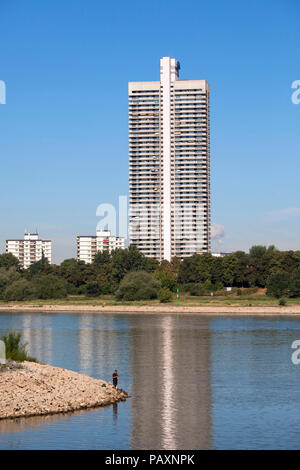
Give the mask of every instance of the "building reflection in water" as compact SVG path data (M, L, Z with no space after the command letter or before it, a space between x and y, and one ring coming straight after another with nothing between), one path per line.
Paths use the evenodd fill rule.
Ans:
M211 448L211 409L210 346L211 342L210 319L191 315L108 315L102 316L90 314L57 316L51 315L23 314L22 321L24 340L28 342L30 354L37 357L39 361L79 371L88 375L110 381L113 370L118 368L120 377L119 385L130 393L131 397L122 407L115 406L112 410L112 418L116 424L118 419L118 411L130 410L129 424L130 430L130 446L134 449L203 449Z
M176 448L175 436L176 434L176 419L174 415L174 404L173 399L175 390L174 389L174 366L173 362L174 360L173 353L174 355L172 337L172 317L165 317L162 321L162 378L161 382L162 388L162 400L164 404L161 416L163 424L162 431L162 444L164 449L172 449Z
M131 409L131 449L206 449L211 448L211 398L210 375L210 339L209 320L194 316L172 315L164 315L160 318L151 316L136 317L132 319L131 339L132 395L130 403Z
M119 326L119 319L114 316L110 316L100 317L97 315L81 315L78 320L78 330L77 334L79 367L79 371L85 374L111 382L113 370L119 367L122 361L128 362L129 336L129 328L126 327L126 334L122 336Z
M94 348L94 338L95 334L92 325L92 316L88 315L83 315L78 318L78 343L79 371L91 376L93 375L93 368L94 360L93 362Z
M52 362L52 354L53 350L52 339L52 317L48 317L47 315L38 315L34 316L31 314L22 316L23 338L24 342L27 342L27 350L30 356L36 357L40 362L51 364Z

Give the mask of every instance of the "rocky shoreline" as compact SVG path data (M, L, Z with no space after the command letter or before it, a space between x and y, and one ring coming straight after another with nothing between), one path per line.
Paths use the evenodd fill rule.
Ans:
M6 365L0 367L0 419L47 415L68 412L113 404L125 400L130 396L122 389L114 388L112 384L101 380L95 379L73 371L47 365L26 361L20 364L11 362Z

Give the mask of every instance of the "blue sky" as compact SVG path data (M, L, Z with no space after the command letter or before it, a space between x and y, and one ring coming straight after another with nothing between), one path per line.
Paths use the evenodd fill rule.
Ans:
M176 57L181 63L180 79L207 79L211 88L211 190L212 222L224 226L224 237L213 245L214 249L229 251L240 249L248 250L252 244L274 244L281 249L300 249L300 209L299 186L300 152L300 105L291 104L292 82L300 78L300 4L298 0L207 1L197 0L123 1L105 2L94 0L0 0L0 80L5 81L7 89L6 105L0 105L0 155L1 161L0 252L5 251L5 238L21 238L25 230L38 230L41 237L53 239L54 263L75 255L75 237L79 234L94 234L97 225L96 207L103 202L117 204L118 196L128 194L128 142L127 81L159 80L159 59L164 56Z

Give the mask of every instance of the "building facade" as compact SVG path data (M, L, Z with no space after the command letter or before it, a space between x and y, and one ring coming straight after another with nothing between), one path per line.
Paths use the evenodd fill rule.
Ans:
M30 265L42 259L42 257L45 257L51 265L52 245L51 240L43 240L39 239L38 233L25 233L24 239L6 240L6 253L10 253L14 255L19 260L20 264L23 269L27 269Z
M119 248L124 250L124 238L120 237L112 236L110 231L106 230L96 230L96 236L77 236L77 260L81 260L87 263L92 263L94 259L95 255L98 251L102 252L107 250L109 253L113 250Z
M165 259L169 260L174 256L184 258L200 251L210 252L210 139L209 116L209 84L204 80L179 80L179 63L175 58L163 57L160 62L160 81L136 82L129 82L129 141L130 241L147 256L160 260Z

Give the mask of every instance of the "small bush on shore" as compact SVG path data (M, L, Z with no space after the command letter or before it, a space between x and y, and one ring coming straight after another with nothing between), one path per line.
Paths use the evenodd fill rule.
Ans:
M158 299L159 299L161 303L166 303L171 301L172 299L172 293L168 288L164 287L160 289L159 288L158 295Z
M139 271L135 272L131 272L127 273L120 283L119 288L116 293L116 299L119 300L131 301L136 300L148 300L156 298L161 285L160 281L156 280L152 275L144 271Z
M5 343L6 353L6 358L15 361L19 362L28 361L36 362L36 359L28 355L26 350L27 346L27 343L21 343L22 334L17 332L10 332L6 335L3 335L1 339Z
M278 304L281 306L285 306L287 302L286 303L286 299L282 298L280 300L279 298Z

